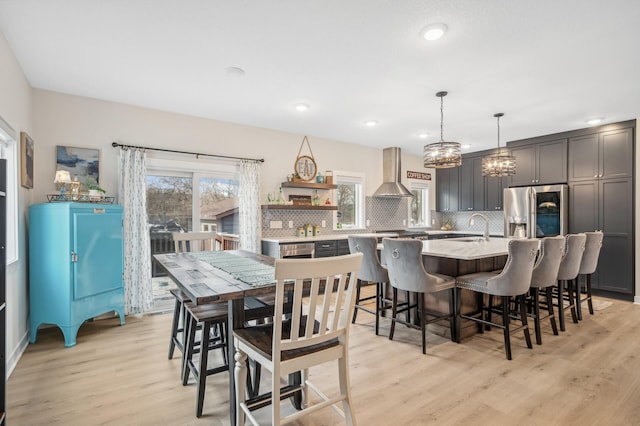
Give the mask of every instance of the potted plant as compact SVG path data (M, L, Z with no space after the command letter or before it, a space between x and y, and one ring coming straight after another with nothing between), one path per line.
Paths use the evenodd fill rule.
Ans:
M91 199L100 199L104 198L106 191L97 184L95 183L89 183L87 186L89 191L89 195Z

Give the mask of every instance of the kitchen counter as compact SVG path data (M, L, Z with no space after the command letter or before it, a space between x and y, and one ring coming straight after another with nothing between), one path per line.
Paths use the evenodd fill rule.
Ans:
M295 236L279 237L262 238L262 241L280 244L298 243L333 240L340 240L347 239L349 235L368 236L373 236L379 238L383 238L387 237L392 238L398 237L398 233L394 232L359 233L353 233L344 232L337 234L322 234L317 236L307 237L299 237ZM476 231L454 230L450 231L438 230L419 230L429 235L459 234L464 235L476 235L481 236L483 232ZM490 237L502 237L504 234L492 233L491 232Z

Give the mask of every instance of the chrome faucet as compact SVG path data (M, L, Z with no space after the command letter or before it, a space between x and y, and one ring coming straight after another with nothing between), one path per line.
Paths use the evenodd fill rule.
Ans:
M489 221L487 217L483 214L479 213L473 213L469 218L468 222L468 226L471 227L474 223L474 217L478 217L483 219L485 223L485 228L483 233L483 237L485 241L489 241Z

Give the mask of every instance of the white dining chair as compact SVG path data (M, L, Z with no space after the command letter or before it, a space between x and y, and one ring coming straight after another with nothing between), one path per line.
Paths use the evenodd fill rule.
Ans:
M343 256L309 259L277 259L275 263L276 291L275 313L273 322L240 329L234 331L235 353L235 388L237 425L245 425L245 416L255 425L259 424L250 410L264 405L264 400L253 401L246 399L245 386L247 374L247 357L255 360L272 373L272 381L270 398L271 416L270 424L275 425L291 422L318 410L331 406L345 417L347 424L355 424L349 380L349 329L354 309L358 273L363 257L362 252ZM308 369L313 366L337 360L340 394L329 397L313 385L309 378ZM302 390L303 409L281 418L280 400ZM298 371L302 372L301 385L281 391L280 378ZM290 315L286 315L285 298L287 283L293 286L292 296L293 308ZM313 390L323 400L319 404L309 405L309 390ZM337 407L337 403L342 403L342 411Z

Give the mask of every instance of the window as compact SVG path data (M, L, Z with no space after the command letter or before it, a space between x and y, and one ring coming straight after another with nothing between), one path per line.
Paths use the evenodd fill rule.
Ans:
M147 212L151 228L168 231L202 231L217 228L218 232L237 233L238 227L238 197L239 179L235 165L228 162L201 161L163 161L150 158L148 162L147 181Z
M169 160L159 157L163 154L149 153L147 161L147 213L149 223L152 255L156 253L173 252L172 231L215 231L233 234L238 233L238 200L239 178L237 168L237 163L225 161L221 162L203 160L189 161ZM162 274L154 264L153 277Z
M334 229L351 229L364 228L364 175L359 173L349 172L334 171L334 183L338 186L335 192L336 200L335 205L339 208L334 215Z
M6 187L6 265L10 264L18 260L18 201L17 195L18 191L18 150L15 136L15 132L0 116L0 158L7 159L7 168L6 172L7 176Z
M427 183L419 181L411 181L409 186L413 196L409 201L409 217L408 219L409 227L426 227L429 223L429 186Z

